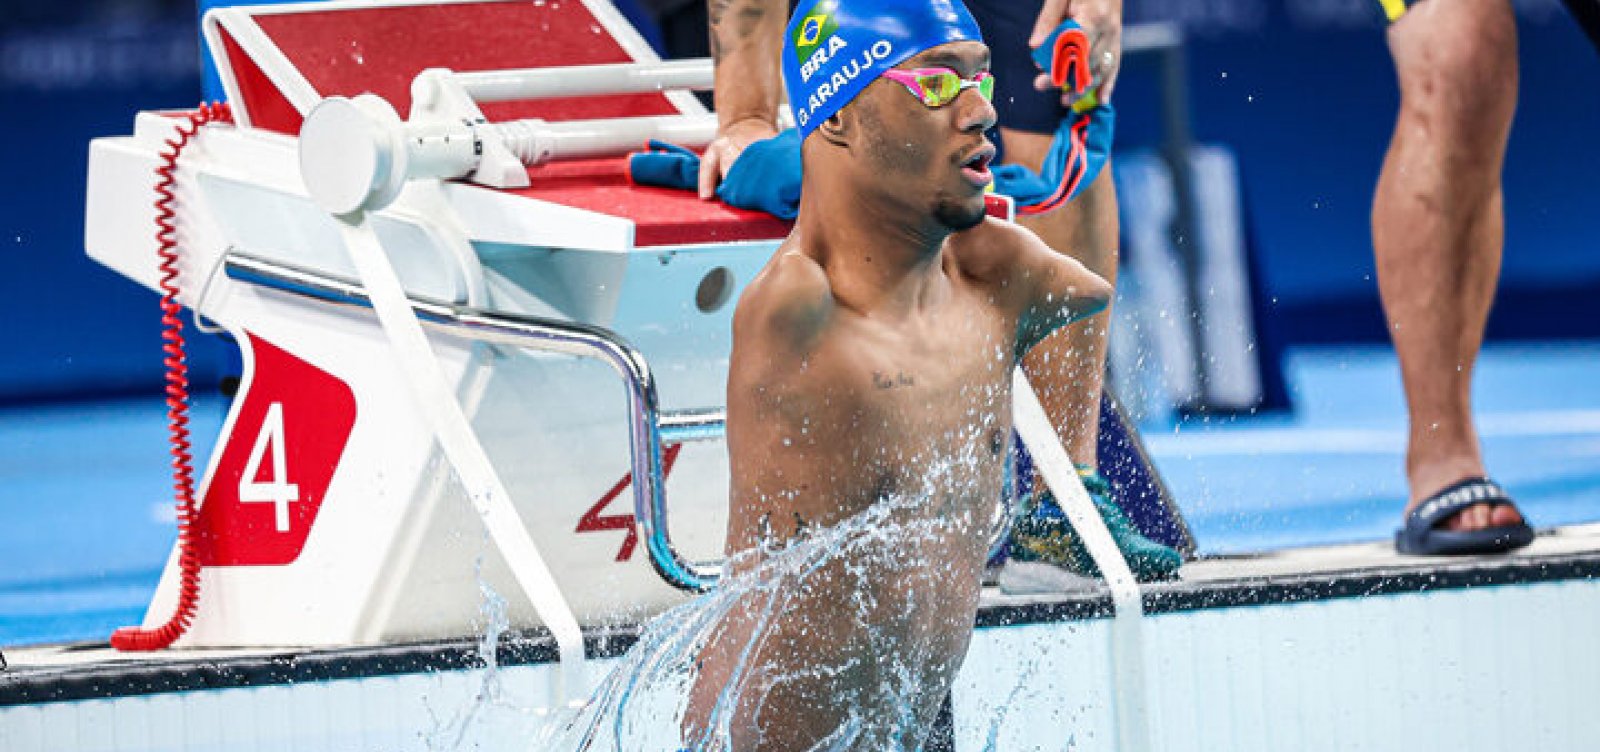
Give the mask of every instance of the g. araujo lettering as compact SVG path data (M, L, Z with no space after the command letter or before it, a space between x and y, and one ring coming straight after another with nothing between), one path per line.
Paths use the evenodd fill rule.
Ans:
M805 126L812 114L821 108L834 96L865 72L870 72L878 62L889 58L893 51L893 44L887 40L879 39L859 55L846 59L833 70L828 80L821 83L808 99L803 108L797 108L796 117L799 125ZM807 82L834 58L835 54L847 47L848 43L840 37L834 35L828 42L827 47L817 49L801 67L801 79Z

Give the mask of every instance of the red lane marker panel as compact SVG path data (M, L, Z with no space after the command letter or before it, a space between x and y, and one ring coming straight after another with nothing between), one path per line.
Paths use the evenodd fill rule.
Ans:
M203 566L278 566L292 563L300 556L355 423L356 403L352 391L343 381L252 334L247 341L255 356L254 373L207 490L197 523L200 561Z
M574 0L539 3L516 0L509 2L452 3L255 14L254 21L321 96L351 96L370 91L388 100L402 116L409 112L411 81L425 68L440 67L466 71L632 62L632 58L583 4ZM484 115L493 122L536 117L552 121L676 114L679 110L660 93L483 104Z
M230 68L234 76L243 104L243 110L249 114L251 124L255 127L290 135L298 134L303 120L302 114L287 98L279 87L239 45L231 33L225 28L220 28L219 33Z

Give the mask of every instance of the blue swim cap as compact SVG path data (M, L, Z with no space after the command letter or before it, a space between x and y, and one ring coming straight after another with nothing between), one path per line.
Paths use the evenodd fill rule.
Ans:
M979 26L960 0L802 0L788 24L782 58L785 84L802 140L811 133L817 125L845 106L884 71L921 52L943 44L960 41L983 41Z

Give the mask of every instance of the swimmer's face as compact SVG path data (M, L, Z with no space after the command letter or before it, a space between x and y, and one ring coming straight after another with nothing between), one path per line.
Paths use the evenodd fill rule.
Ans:
M879 78L852 103L862 128L861 141L870 179L880 182L881 190L931 212L936 220L952 230L964 230L981 222L985 213L983 197L985 187L992 179L988 168L995 150L983 133L997 122L992 105L974 85L964 89L950 102L938 107L928 107L903 84L887 78ZM896 67L901 70L945 68L968 80L989 70L989 48L979 42L958 42L942 45L920 53Z

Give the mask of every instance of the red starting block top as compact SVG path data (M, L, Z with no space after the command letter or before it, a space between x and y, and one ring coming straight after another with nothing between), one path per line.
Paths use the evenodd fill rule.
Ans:
M635 223L635 245L641 247L776 239L787 236L791 224L764 212L739 209L718 201L700 200L696 192L633 184L628 178L625 161L621 157L557 162L530 169L530 188L509 189L509 192L559 204L632 219Z
M428 67L470 71L652 61L658 58L612 6L598 0L442 0L430 3L334 2L241 7L213 11L206 24L214 55L241 125L297 135L305 113L324 97L374 93L386 99L402 114L409 112L411 81ZM509 192L633 220L637 246L651 246L781 238L788 232L788 224L770 216L699 199L691 192L636 186L628 182L623 158L559 163L529 170L532 187ZM481 109L492 122L531 118L556 121L678 114L682 110L667 95L653 93L482 104Z

